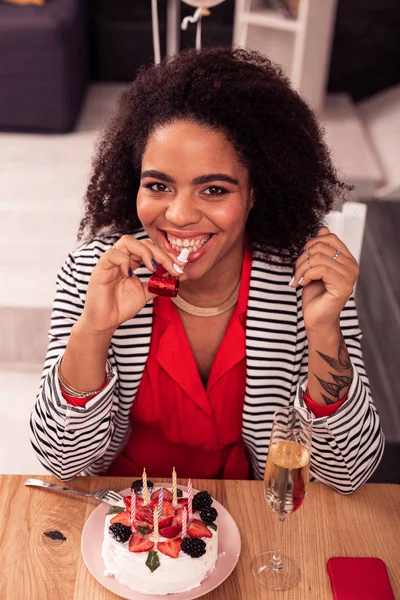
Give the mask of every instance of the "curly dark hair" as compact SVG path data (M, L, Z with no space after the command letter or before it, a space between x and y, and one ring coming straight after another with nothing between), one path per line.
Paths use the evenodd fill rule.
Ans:
M135 207L135 201L140 182L141 160L149 135L156 127L184 118L223 132L235 147L240 159L249 171L249 181L254 193L255 202L246 225L247 237L254 251L266 258L278 253L284 261L291 261L307 239L315 236L335 198L349 188L338 180L318 123L312 111L291 86L279 67L256 51L220 47L186 50L174 58L165 60L156 66L142 67L136 79L122 95L116 112L100 141L85 199L85 214L79 227L78 239L88 238L107 233L132 233L141 227Z

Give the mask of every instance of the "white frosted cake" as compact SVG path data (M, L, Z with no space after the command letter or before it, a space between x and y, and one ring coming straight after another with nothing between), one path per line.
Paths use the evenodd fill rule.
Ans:
M121 583L140 593L151 594L166 594L184 592L199 586L215 567L218 554L218 531L216 523L217 512L212 506L212 497L206 492L200 492L193 497L193 517L187 525L187 534L182 541L182 521L184 509L187 505L187 494L183 492L176 507L172 507L172 493L164 487L164 500L162 504L162 515L159 521L159 534L158 541L154 540L153 523L154 506L158 506L158 497L160 489L156 487L151 495L150 502L146 507L140 495L136 498L136 516L132 530L130 508L131 496L126 496L119 506L126 510L106 516L102 552L106 576L113 576ZM116 512L118 508L109 509Z

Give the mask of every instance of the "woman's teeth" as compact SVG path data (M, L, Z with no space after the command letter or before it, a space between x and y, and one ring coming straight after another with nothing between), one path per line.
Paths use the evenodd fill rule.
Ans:
M183 248L187 248L191 254L192 253L198 251L201 247L205 245L211 237L211 235L209 235L199 239L186 239L174 238L167 235L167 239L174 250L179 251Z

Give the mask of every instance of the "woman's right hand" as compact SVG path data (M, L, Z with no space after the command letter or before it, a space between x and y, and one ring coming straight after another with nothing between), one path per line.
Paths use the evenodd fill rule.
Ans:
M128 235L124 235L109 249L102 255L91 275L88 285L84 309L80 321L84 328L94 333L113 333L121 324L135 316L155 295L149 292L147 283L143 282L132 272L143 264L153 273L158 269L151 262L154 260L158 266L162 265L171 276L179 277L181 281L185 279L186 275L179 275L174 268L174 262L182 268L185 264L177 259L173 254L169 254L148 240L140 241Z

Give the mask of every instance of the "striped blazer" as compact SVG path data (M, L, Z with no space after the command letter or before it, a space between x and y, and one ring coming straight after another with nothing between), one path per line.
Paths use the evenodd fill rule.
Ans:
M138 315L123 324L115 331L109 350L109 358L113 367L113 377L105 388L82 408L69 405L63 398L58 381L59 363L67 344L72 327L82 313L88 282L93 269L102 254L117 240L119 235L94 239L71 253L57 275L56 290L49 334L50 339L40 387L30 420L31 442L40 462L61 480L68 480L80 474L103 474L126 444L130 433L130 412L147 361L152 327L152 302L148 303ZM274 412L280 407L293 403L303 407L302 393L307 385L308 351L301 305L301 290L287 286L292 274L290 267L253 258L246 325L246 388L243 412L242 433L251 459L254 476L259 479L263 478ZM331 416L314 419L311 465L311 476L345 494L353 492L367 480L378 464L383 453L384 441L377 413L372 400L362 358L360 343L361 337L354 300L350 298L341 315L341 327L353 365L354 377L346 402ZM135 272L144 281L151 274L144 266ZM145 239L146 233L140 231L133 234L137 239Z

